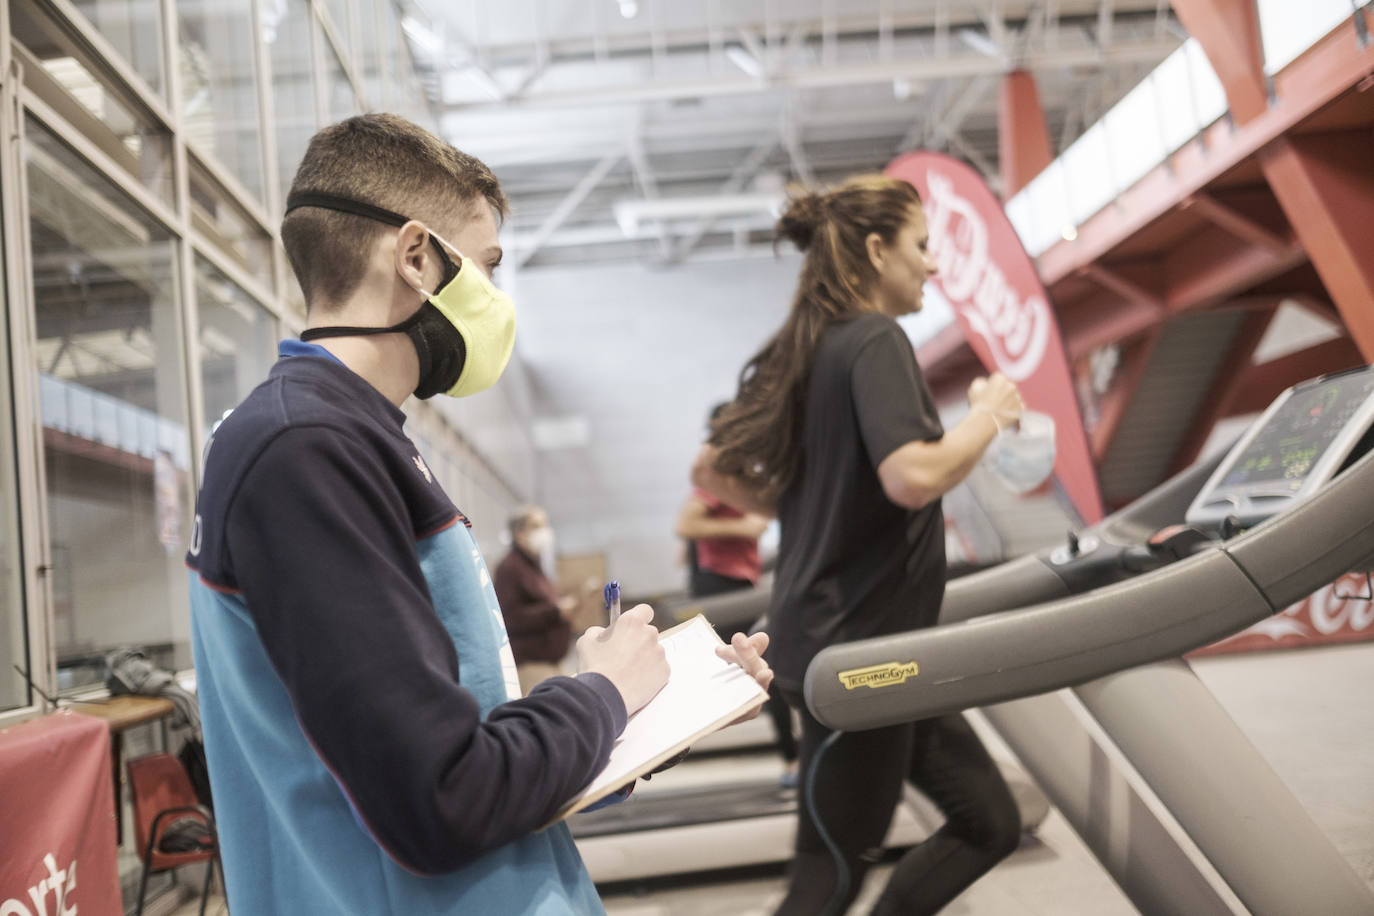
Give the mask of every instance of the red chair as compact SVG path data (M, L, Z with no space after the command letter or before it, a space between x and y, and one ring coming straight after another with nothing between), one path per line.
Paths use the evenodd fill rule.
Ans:
M204 916L210 884L218 857L218 846L213 817L210 811L199 803L189 777L180 761L169 753L155 753L128 761L127 770L132 799L135 840L143 864L136 913L141 916L149 875L196 863L206 863L206 874L201 896L200 915ZM173 840L182 840L181 845L194 847L189 851L167 851L170 827ZM204 825L205 830L196 829L196 824ZM181 823L188 820L196 823Z

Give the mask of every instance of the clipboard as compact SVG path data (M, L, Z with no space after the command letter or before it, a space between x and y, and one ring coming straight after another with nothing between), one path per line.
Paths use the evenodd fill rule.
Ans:
M667 653L671 671L668 682L652 700L630 717L603 770L544 826L542 830L595 803L685 751L696 742L762 706L768 694L745 670L716 656L715 648L724 644L704 616L699 615L660 634L659 640Z

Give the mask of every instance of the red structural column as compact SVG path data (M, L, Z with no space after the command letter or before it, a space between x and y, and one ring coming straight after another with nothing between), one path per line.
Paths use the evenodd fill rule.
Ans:
M1263 66L1263 56L1255 0L1172 0L1172 7L1186 31L1200 43L1224 89L1232 116L1236 123L1243 124L1267 110L1267 86Z
M1026 70L1015 70L1005 74L1001 83L999 99L999 157L1003 199L1009 199L1052 162L1053 156L1044 115L1033 75Z
M1287 136L1275 141L1258 154L1266 178L1365 360L1374 361L1374 230L1374 171L1370 167L1370 150L1374 148L1374 130L1364 129Z

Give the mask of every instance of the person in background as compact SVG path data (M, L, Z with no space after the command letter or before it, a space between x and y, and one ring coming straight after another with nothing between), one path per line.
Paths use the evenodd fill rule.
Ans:
M465 515L454 505L404 431L407 399L476 394L497 381L514 344L514 303L491 280L502 254L497 231L507 200L487 166L399 116L369 113L326 127L312 137L288 194L280 236L308 306L302 338L283 341L270 375L220 424L208 442L187 563L196 676L228 905L235 914L599 914L605 911L565 823L539 829L604 767L628 717L660 691L670 671L647 605L631 608L611 627L593 627L577 641L578 674L550 679L523 698L489 574ZM772 673L758 656L767 639L739 634L717 654L740 663L766 688Z
M680 511L676 527L676 534L685 540L689 558L689 591L692 598L701 598L756 587L761 571L758 543L770 520L766 515L739 511L705 490L695 487ZM785 766L781 783L784 788L796 787L798 751L790 707L775 686L770 691L766 708L775 730L777 745ZM726 405L722 402L711 411L710 420L715 420Z
M570 618L578 603L576 595L560 595L543 567L553 548L553 532L546 512L541 507L529 505L518 508L508 521L512 547L498 565L494 577L494 587L511 643L522 693L527 695L536 684L563 673L562 666L571 644L572 630Z
M777 514L781 524L779 556L769 615L770 654L778 685L802 716L801 760L804 777L815 782L815 812L802 805L789 889L777 913L792 916L842 910L853 900L884 839L906 780L938 805L947 819L935 833L902 856L873 911L881 916L934 914L1018 846L1020 812L995 763L961 714L852 733L834 734L810 715L800 695L808 663L825 646L931 626L939 615L946 577L941 497L966 477L998 434L1022 414L1016 387L1001 374L975 381L969 392L970 413L946 431L898 316L921 309L924 280L935 271L923 210L915 188L905 181L875 175L852 178L833 190L795 195L778 224L778 232L805 252L799 285L785 324L745 366L735 398L721 413L693 467L693 483L742 510ZM822 839L817 820L840 850L839 864Z

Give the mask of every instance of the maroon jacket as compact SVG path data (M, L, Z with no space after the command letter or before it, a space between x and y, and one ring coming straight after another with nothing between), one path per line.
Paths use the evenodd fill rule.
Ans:
M497 567L493 584L504 618L516 662L558 662L567 654L571 638L571 626L559 610L557 590L535 562L514 545Z

